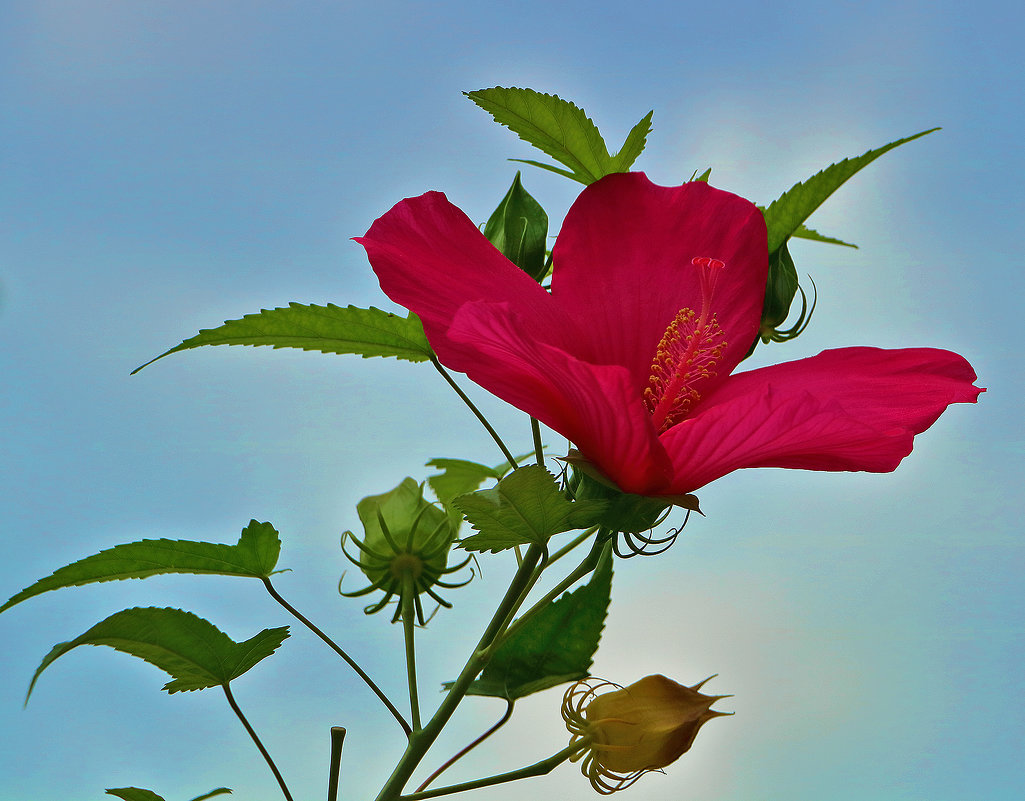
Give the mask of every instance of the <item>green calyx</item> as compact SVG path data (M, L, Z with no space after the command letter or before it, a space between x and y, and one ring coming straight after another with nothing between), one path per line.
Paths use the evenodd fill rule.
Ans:
M379 601L364 608L367 615L378 612L394 599L401 601L406 593L413 592L418 623L425 624L420 595L424 592L445 608L452 606L437 594L433 587L453 588L467 583L447 583L440 578L464 567L469 559L451 567L447 564L455 533L451 520L445 512L424 498L422 485L407 477L399 486L389 492L364 498L357 505L357 513L363 525L365 535L362 541L351 532L344 533L342 540L342 554L360 569L370 582L369 586L354 592L339 592L346 597L362 596L379 589L385 594ZM357 555L353 556L344 548L348 539L357 547ZM398 602L393 620L397 621L401 614L402 604Z

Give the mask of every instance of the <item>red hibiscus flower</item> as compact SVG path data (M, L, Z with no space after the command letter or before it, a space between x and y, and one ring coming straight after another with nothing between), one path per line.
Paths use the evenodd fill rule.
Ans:
M653 185L642 173L610 175L585 189L567 214L554 249L551 293L510 263L442 193L432 192L400 202L359 238L387 295L419 316L440 361L567 437L588 460L624 491L644 495L683 495L739 468L770 467L888 472L911 452L914 436L929 427L950 403L976 401L975 373L963 357L945 350L850 348L825 351L814 357L731 375L758 334L767 274L766 228L761 212L748 201L698 181L670 188Z

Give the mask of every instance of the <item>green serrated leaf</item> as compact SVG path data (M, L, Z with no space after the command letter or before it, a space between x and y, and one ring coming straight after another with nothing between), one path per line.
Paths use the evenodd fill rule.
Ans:
M559 684L587 677L604 627L611 594L612 566L611 554L607 549L588 584L564 595L527 622L497 649L481 676L471 684L467 694L498 697L514 700Z
M838 245L847 247L857 249L857 245L835 238L824 235L802 224L792 235L793 238L800 238L825 243Z
M252 520L242 532L237 544L232 545L180 540L145 540L115 546L61 568L13 596L0 608L1 612L24 600L48 591L93 583L125 579L139 579L156 575L176 573L209 574L263 578L272 575L281 549L278 533L270 523Z
M475 530L480 532L461 541L460 548L471 551L489 550L493 553L519 545L546 543L551 536L568 530L587 527L607 507L604 501L569 501L552 475L540 465L527 465L514 471L504 478L493 488L463 495L453 500L452 505L464 514Z
M105 790L105 793L119 798L123 801L165 801L165 799L154 792L146 789L131 787L125 788L110 788Z
M538 162L519 159L512 160L544 168L587 185L610 173L626 171L643 149L650 129L651 112L633 127L619 153L610 156L603 138L591 119L576 105L559 97L522 88L494 87L465 93L470 99L521 138L567 167L568 171Z
M461 458L432 458L427 464L427 468L439 468L443 472L436 475L427 477L427 482L434 491L441 503L447 506L453 498L473 491L490 478L498 480L503 475L494 468Z
M135 369L132 374L172 353L209 345L231 345L270 346L274 348L292 348L336 354L358 354L364 357L391 357L416 362L428 360L432 353L419 319L411 312L406 318L372 307L368 308L307 305L291 302L287 308L281 307L247 315L238 320L229 320L217 328L203 329L196 335Z
M829 196L852 176L877 158L890 150L940 129L934 128L895 141L857 157L845 159L830 166L803 182L799 182L768 206L764 213L768 230L768 250L771 255L782 246Z
M288 627L266 629L244 642L235 642L205 619L179 609L149 607L128 609L114 614L94 626L74 640L56 645L44 659L33 676L26 698L26 703L41 673L60 656L81 645L105 645L140 658L167 672L173 679L162 687L169 693L197 690L223 685L243 674L277 649L288 635Z
M613 172L627 172L646 147L646 139L652 128L651 123L654 111L649 111L631 130L619 152L613 158Z
M611 159L600 133L595 125L579 107L554 95L543 94L530 89L495 87L466 93L470 99L525 141L541 150L571 170L574 179L586 184L597 180L609 171Z

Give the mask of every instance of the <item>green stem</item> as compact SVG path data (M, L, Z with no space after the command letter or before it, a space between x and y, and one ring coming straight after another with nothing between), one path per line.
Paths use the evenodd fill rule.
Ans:
M359 665L328 636L284 599L273 587L269 578L264 577L263 582L270 595L291 614L324 642L344 660L379 698L400 725L407 736L411 733L411 728L402 715L384 693Z
M407 678L413 733L418 732L422 728L421 724L417 684L414 636L415 626L414 607L415 593L412 576L408 573L403 576L403 585L401 599L407 674Z
M445 368L441 365L436 356L432 354L430 358L432 363L442 376L482 424L494 440L514 470L518 465L514 457L495 430L480 411L452 378Z
M594 571L609 540L608 532L602 530L596 539L589 553L573 571L542 598L533 605L516 620L510 624L492 645L493 649L499 647L501 643L511 637L524 626L529 619L540 612L583 577Z
M230 706L248 733L270 768L278 783L287 801L294 801L282 777L273 760L237 704L229 688L228 683L221 685Z
M539 421L531 415L531 424L536 461L538 465L544 467L543 445L541 437Z
M345 728L335 726L330 729L331 739L331 745L328 794L328 801L337 801L340 767L341 753L344 739L346 732Z
M543 556L544 548L533 543L528 549L504 596L479 642L437 710L425 726L412 734L403 755L377 797L376 801L393 801L399 798L402 790L412 774L453 715L472 682L486 665L489 658L488 648L501 632L507 619L514 614L522 600L522 591L531 581L535 568Z
M559 550L549 558L547 567L573 550L588 539L598 530L599 526L593 526L582 533L565 546Z
M444 795L471 790L526 778L534 777L548 774L555 768L572 757L581 747L580 743L575 743L546 759L529 766L502 774L436 789L401 796L399 801L419 801Z
M501 718L491 727L445 762L418 787L416 792L420 792L426 789L438 776L500 729L511 717L514 707L514 701L510 699L506 699L507 707Z

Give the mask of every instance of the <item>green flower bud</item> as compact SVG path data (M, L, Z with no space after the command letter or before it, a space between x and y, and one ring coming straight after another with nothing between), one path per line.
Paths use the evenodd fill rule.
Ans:
M546 261L546 245L549 217L540 205L521 185L519 170L509 190L499 206L487 221L483 232L486 238L512 262L539 283L547 274L549 265Z

